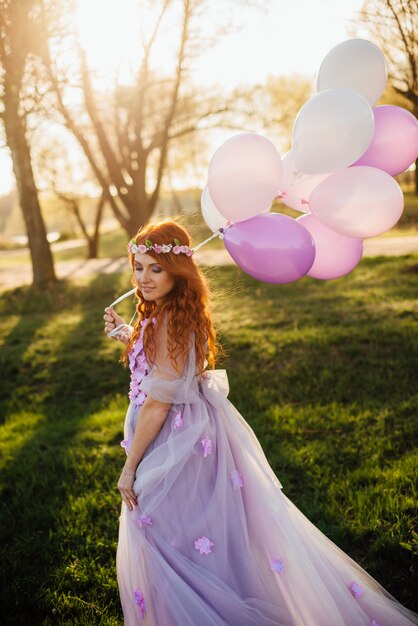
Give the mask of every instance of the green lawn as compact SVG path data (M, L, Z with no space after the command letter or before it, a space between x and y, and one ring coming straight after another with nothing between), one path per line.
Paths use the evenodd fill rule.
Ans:
M231 386L230 399L253 427L286 493L305 515L404 604L416 610L418 537L416 528L418 409L417 379L418 365L418 254L410 257L363 259L354 272L340 280L323 282L306 278L284 287L258 283L233 266L206 270L214 288L215 319L228 355L218 365L227 369ZM126 276L101 275L93 278L60 283L42 295L25 287L4 293L0 305L0 357L2 376L0 394L1 542L1 624L36 626L53 624L122 625L114 565L120 504L116 483L125 454L119 445L128 400L128 373L117 363L121 345L104 337L102 309L126 288ZM133 304L125 301L120 306L121 313L130 316Z

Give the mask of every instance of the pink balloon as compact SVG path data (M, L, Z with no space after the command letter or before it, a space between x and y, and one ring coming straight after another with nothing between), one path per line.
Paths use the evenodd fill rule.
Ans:
M406 170L418 158L418 121L413 114L401 107L389 105L383 105L374 108L373 113L375 120L375 131L372 141L367 150L354 165L369 165L385 171L393 176L397 175Z
M362 239L345 236L330 229L326 225L319 221L315 215L310 213L305 215L298 217L296 221L309 231L315 243L316 254L314 262L307 275L313 278L324 280L335 279L340 277L352 271L357 265L362 257L363 249L363 243Z
M288 151L284 156L282 160L283 166L282 190L280 196L281 202L287 206L293 209L304 213L309 211L309 198L313 190L324 180L330 176L330 173L309 175L298 171L294 162L292 151Z
M224 240L226 248L233 259L243 271L261 281L278 284L290 283L297 280L306 274L312 265L315 257L315 246L312 238L308 231L295 220L285 215L274 213L270 213L256 216L248 220L235 223L226 230Z
M335 173L319 185L313 192L310 198L310 208L312 213L316 215L319 220L333 230L345 235L362 239L375 236L389 230L400 218L403 208L403 194L399 185L389 174L377 168L366 166L357 166L345 169Z
M280 156L275 147L268 139L256 134L243 133L232 137L226 141L216 150L209 164L208 187L210 195L220 214L232 222L237 222L248 219L266 210L278 194L280 189L282 176L282 164Z

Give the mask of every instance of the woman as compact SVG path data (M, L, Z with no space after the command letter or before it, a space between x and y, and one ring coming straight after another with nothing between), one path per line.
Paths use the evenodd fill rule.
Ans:
M319 531L281 491L281 484L270 467L254 432L228 399L228 380L224 370L206 370L206 365L213 367L218 348L208 305L209 289L193 258L188 232L177 224L169 221L143 227L129 244L130 260L136 286L138 322L120 338L127 345L121 361L128 362L131 370L130 402L125 421L123 443L127 456L118 484L122 499L117 560L118 583L126 626L142 623L157 626L409 626L418 623L418 616L401 605L355 562ZM106 333L110 333L125 322L109 307L104 316Z

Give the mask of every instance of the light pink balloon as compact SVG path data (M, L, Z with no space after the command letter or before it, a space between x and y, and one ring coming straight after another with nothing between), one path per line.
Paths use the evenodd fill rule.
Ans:
M216 150L209 164L208 187L210 195L219 212L227 219L233 222L239 222L255 216L266 210L278 194L281 186L282 174L282 164L280 156L275 147L268 139L256 134L243 133L232 137L226 141Z
M321 183L312 193L310 199L310 211L317 216L319 220L333 230L351 237L364 238L373 237L386 231L396 224L402 214L403 206L403 193L397 182L387 173L377 168L366 166L355 166L335 173Z
M282 190L280 199L283 204L293 209L304 213L309 211L309 198L313 190L324 180L330 176L330 173L309 175L310 174L304 174L298 171L294 162L292 150L291 150L284 155L282 160L283 166Z
M363 243L362 239L345 236L332 230L320 221L315 215L309 213L299 217L295 220L309 231L315 243L316 254L314 262L307 274L313 278L324 280L336 279L352 271L357 265L362 257L363 249Z
M372 109L375 121L375 129L373 139L367 150L354 165L369 165L385 171L393 176L397 175L406 170L418 158L418 121L413 114L401 107L389 105L383 105Z

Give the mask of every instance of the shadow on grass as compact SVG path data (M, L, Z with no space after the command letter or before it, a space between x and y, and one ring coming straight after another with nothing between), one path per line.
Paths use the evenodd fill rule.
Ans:
M72 306L76 301L86 305L78 322L54 347L62 357L49 371L47 381L48 393L34 410L42 415L41 421L24 443L13 461L8 464L3 474L1 535L3 580L1 586L2 624L79 623L114 624L120 610L115 580L108 582L103 588L101 597L95 596L95 603L86 601L97 584L93 575L91 580L71 580L72 586L67 592L75 599L74 608L67 607L65 614L51 605L54 587L58 585L54 574L61 568L63 559L77 559L77 552L85 553L86 546L76 544L70 545L60 522L61 511L66 509L70 495L80 481L74 455L73 444L91 415L101 407L122 388L123 380L121 369L114 363L99 363L97 345L100 341L96 326L102 330L102 302L98 313L96 306L88 305L92 292L99 301L104 292L103 302L109 302L109 292L114 292L117 277L108 278L104 290L102 277L98 276L88 287L72 290L69 285L61 284L42 301L31 301L32 309L48 310L48 316L60 311L72 295ZM4 354L9 355L16 337L28 345L43 322L41 316L34 321L24 316L4 342ZM119 500L115 491L114 527L101 528L100 532L107 530L107 546L102 549L100 555L90 554L95 567L113 561L119 511ZM26 373L20 370L14 384L17 389ZM115 485L120 460L115 458ZM87 471L92 471L97 455L93 454L90 466ZM44 302L50 298L51 309L44 308ZM110 623L108 618L113 612L115 621ZM84 532L81 528L77 536L81 540ZM13 385L8 396L13 397ZM13 368L19 367L15 358ZM85 473L87 467L81 467L81 472ZM79 520L74 519L75 528Z
M32 315L27 317L21 317L13 328L5 338L0 353L0 367L3 381L7 380L7 384L0 384L0 424L4 423L7 414L15 410L19 404L20 398L20 393L23 388L27 388L27 379L31 374L31 368L24 358L27 346L31 343L38 331L43 327L46 321L42 315Z

